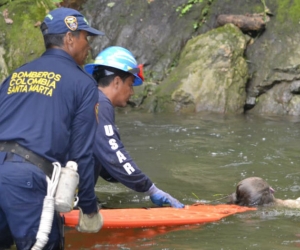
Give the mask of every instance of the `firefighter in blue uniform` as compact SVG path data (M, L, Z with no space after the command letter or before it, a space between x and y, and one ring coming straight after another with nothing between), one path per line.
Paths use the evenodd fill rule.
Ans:
M113 46L105 49L95 59L94 63L85 65L85 69L88 73L92 74L98 84L99 105L98 110L98 127L96 133L94 145L95 170L96 182L99 175L109 182L119 182L131 189L138 192L142 192L150 196L151 201L158 206L162 206L166 204L176 208L182 208L184 205L167 193L157 188L152 182L149 177L143 173L132 159L126 150L120 138L120 136L115 124L115 120L114 107L124 107L132 94L134 93L133 86L137 86L142 84L142 78L138 75L140 70L135 59L130 51L124 48L117 46Z
M62 235L60 231L60 218L58 213L54 213L51 231L45 238L44 245L39 248L32 248L36 243L37 233L42 225L40 219L43 208L43 201L47 193L47 180L51 178L53 171L53 162L60 162L63 168L67 161L72 160L78 163L79 185L79 194L80 221L77 230L84 232L95 232L101 230L101 217L98 212L98 206L93 184L94 173L92 151L94 136L97 125L95 113L95 107L97 103L97 89L95 80L81 68L90 48L87 38L89 36L103 35L103 33L90 27L83 15L78 11L67 8L59 8L50 12L45 18L41 26L46 49L45 53L39 58L18 68L3 82L0 88L0 249L8 248L14 241L18 249L62 249Z

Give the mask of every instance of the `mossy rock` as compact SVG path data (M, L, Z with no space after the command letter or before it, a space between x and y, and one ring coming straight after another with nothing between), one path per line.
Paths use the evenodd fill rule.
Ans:
M4 5L10 2L10 0L0 0L0 6Z
M13 20L13 24L6 24L2 18L0 24L0 30L3 31L5 39L0 39L0 44L6 51L4 58L8 69L8 73L11 73L14 69L40 56L45 50L43 38L38 25L35 25L39 22L42 22L46 14L52 9L56 8L52 0L19 0L17 1L12 1L0 7L1 13L5 9L7 9L9 14L8 17Z

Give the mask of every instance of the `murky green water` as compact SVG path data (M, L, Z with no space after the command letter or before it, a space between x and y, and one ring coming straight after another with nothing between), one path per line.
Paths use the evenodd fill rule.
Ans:
M206 114L189 116L175 115L124 113L117 113L116 119L123 142L139 166L152 180L160 188L169 193L186 204L192 204L199 201L204 202L221 203L226 201L217 200L233 192L237 183L244 178L252 176L259 176L265 178L276 191L275 196L282 199L300 197L300 169L299 165L300 139L300 118L239 116L225 116ZM291 209L262 208L258 211L233 215L214 223L196 226L159 229L141 229L103 230L97 234L80 234L73 230L66 230L66 249L203 249L207 250L224 249L300 249L300 211ZM112 184L99 180L96 189L98 197L109 207L135 207L152 206L151 202L145 197L130 190L119 184Z

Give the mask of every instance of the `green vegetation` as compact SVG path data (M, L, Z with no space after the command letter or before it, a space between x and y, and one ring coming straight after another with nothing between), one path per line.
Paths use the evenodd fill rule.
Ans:
M294 23L294 24L299 23L300 19L300 14L299 16L300 10L300 1L290 0L277 0L277 5L278 5L277 9L277 13L276 15L277 21L282 22L290 21Z
M201 200L199 198L196 194L192 192L192 194L197 200Z
M0 23L0 32L5 38L0 41L0 45L5 49L6 53L4 57L8 67L8 73L10 73L16 68L38 57L45 50L43 41L39 26L37 23L42 21L49 10L56 8L53 0L20 0L16 1L12 1L0 7L1 12L6 9L8 10L8 18L12 19L13 23L7 25L4 21Z
M209 14L210 6L214 0L205 0L207 1L201 0L188 0L187 3L183 4L180 6L176 8L176 11L180 13L180 17L184 16L185 15L189 12L190 12L192 8L196 5L202 7L201 14L199 20L193 24L193 28L196 30L204 23L206 22L208 14ZM199 5L200 4L202 5Z
M202 0L188 0L188 2L180 6L175 10L178 12L180 12L180 16L183 16L184 15L191 10L191 8L195 5L193 4L201 3L204 1Z

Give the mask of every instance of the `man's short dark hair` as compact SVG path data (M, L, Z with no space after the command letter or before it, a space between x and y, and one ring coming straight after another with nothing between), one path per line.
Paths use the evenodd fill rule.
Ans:
M97 81L98 85L98 86L105 87L109 85L113 80L116 76L118 76L124 81L133 74L111 67L107 67L99 65L100 66L96 66L93 72L93 76L96 81Z
M58 46L59 47L63 46L63 39L66 34L47 34L47 25L44 23L42 23L40 28L42 32L44 39L45 48L48 49L54 46ZM76 37L79 37L80 33L80 30L76 30L78 31L71 31L72 35Z

